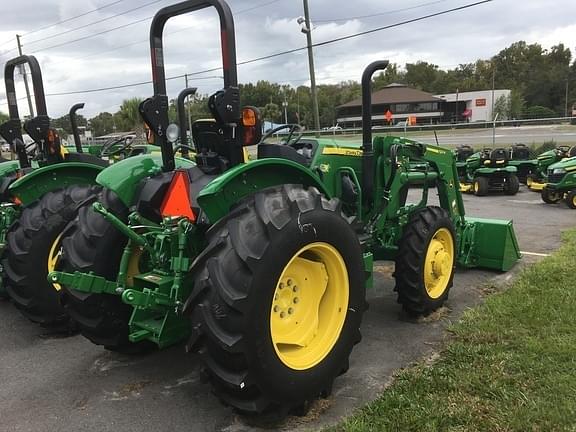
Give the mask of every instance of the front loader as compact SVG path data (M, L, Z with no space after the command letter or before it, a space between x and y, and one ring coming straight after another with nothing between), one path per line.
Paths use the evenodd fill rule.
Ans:
M455 265L508 271L520 257L511 221L466 218L452 151L390 136L371 139L371 84L373 74L389 65L386 60L370 64L362 76L363 134L361 143L303 137L295 125L285 125L290 134L282 144L268 143L269 134L261 137L259 111L249 107L241 109L237 78L234 24L231 10L223 0L189 0L161 9L152 20L150 35L154 96L141 104L140 111L162 151L162 169L140 177L129 186L127 178L112 180L112 172L131 160L123 161L103 171L97 179L105 188L95 203L84 206L64 243L63 256L48 280L63 285L62 302L89 339L117 351L138 351L185 342L188 350L199 353L217 396L241 412L258 413L272 410L285 413L330 392L334 379L347 370L352 347L360 341L360 324L366 308L365 289L372 286L373 260L394 260L398 300L409 314L427 314L444 304L453 281ZM221 27L224 87L209 98L208 105L213 118L192 124L196 164L178 166L171 143L164 67L162 31L168 19L211 6L218 11ZM412 184L422 184L419 203L406 205L406 191ZM257 160L245 161L244 146L258 143ZM439 206L427 204L431 184L439 195ZM411 170L413 162L425 165L425 170Z

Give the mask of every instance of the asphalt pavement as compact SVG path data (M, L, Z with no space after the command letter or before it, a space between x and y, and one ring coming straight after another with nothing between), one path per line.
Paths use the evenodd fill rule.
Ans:
M0 301L0 432L106 431L225 431L229 432L276 428L287 430L314 430L337 421L358 407L377 397L391 381L394 371L420 360L433 357L446 336L444 330L448 322L458 319L463 311L479 303L485 294L487 284L505 284L523 267L558 249L561 239L561 231L575 225L576 212L561 204L550 206L542 203L538 194L523 188L515 197L500 195L481 198L465 195L466 213L472 216L513 219L521 250L528 253L510 273L503 273L478 270L458 271L446 308L426 320L414 321L403 314L393 292L392 265L385 263L377 263L374 289L369 292L370 307L363 322L363 339L353 352L349 372L336 380L333 393L328 399L317 402L307 416L290 418L280 424L271 424L261 419L257 421L239 416L216 400L202 376L198 359L179 346L141 357L129 357L108 352L78 335L64 338L52 336L20 315L10 303Z

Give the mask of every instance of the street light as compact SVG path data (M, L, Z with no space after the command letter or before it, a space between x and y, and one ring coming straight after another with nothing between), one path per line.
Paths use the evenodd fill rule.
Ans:
M309 65L312 98L314 122L315 123L316 135L319 136L320 127L319 112L317 94L314 63L311 32L312 30L309 13L308 0L303 0L304 13L304 17L299 17L297 21L301 28L301 32L306 34Z
M288 103L286 99L282 102L283 109L284 107L284 112L285 124L289 124L288 123L287 111Z

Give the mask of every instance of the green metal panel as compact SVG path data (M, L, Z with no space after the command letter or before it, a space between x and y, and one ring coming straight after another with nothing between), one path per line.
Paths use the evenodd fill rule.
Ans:
M10 174L18 170L20 166L18 161L8 161L0 163L0 177Z
M138 183L143 179L158 174L162 171L162 160L161 155L149 155L147 154L131 157L116 163L107 168L98 175L96 182L106 188L114 191L126 206L131 206ZM176 168L187 168L196 165L192 161L180 158L176 158Z
M459 257L459 264L468 267L479 267L504 271L509 271L521 257L520 251L513 227L513 222L509 220L501 220L466 217L466 226L461 230L462 237Z
M33 202L48 192L66 187L72 185L95 184L97 175L103 170L103 167L86 163L74 162L65 162L67 163L54 164L36 169L17 180L8 188L11 194L19 198L23 205L27 205Z
M496 173L505 173L514 174L518 171L516 167L514 166L505 166L507 167L497 168L493 168L487 167L479 168L474 172L474 176L483 175L492 175Z
M316 187L330 199L331 194L319 178L309 169L295 162L286 159L266 158L239 165L227 171L208 184L199 194L197 199L200 206L207 215L211 223L214 223L227 214L232 206L243 198L255 192L266 188L284 184L300 184L307 187L312 186Z

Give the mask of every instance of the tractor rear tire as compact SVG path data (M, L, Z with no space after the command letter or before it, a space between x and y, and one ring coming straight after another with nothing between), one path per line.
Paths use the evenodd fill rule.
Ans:
M576 190L572 190L566 194L566 196L565 201L567 206L572 209L576 209Z
M485 196L488 194L489 190L489 179L485 177L476 177L474 180L473 188L475 196Z
M456 248L454 227L448 212L439 207L429 206L413 214L403 233L395 264L396 289L398 296L398 301L408 313L415 315L426 315L442 306L446 300L453 282L455 264Z
M551 191L548 187L544 187L541 192L541 197L544 202L548 204L555 204L562 200L562 198L563 194L559 192L555 191Z
M61 235L68 224L75 219L82 204L96 194L97 190L96 186L76 185L47 193L42 198L23 209L19 219L13 223L8 232L4 263L6 289L13 302L20 311L32 321L48 327L70 330L72 325L68 316L59 302L60 287L50 284L47 280L51 258L57 259L57 252L61 247Z
M93 209L91 205L86 205L80 209L78 217L70 226L63 241L63 253L60 269L67 272L92 272L109 280L116 280L123 250L127 242L127 237L121 233L102 216ZM122 302L121 296L106 294L87 294L63 286L61 301L66 311L77 323L82 334L95 344L102 345L108 350L128 354L138 354L150 351L156 346L147 341L136 343L129 342L129 329L128 324L133 311L132 307ZM94 201L98 201L125 223L128 218L129 210L111 190L103 189Z
M260 191L246 200L208 231L208 245L193 268L194 291L186 303L185 312L191 314L192 334L188 347L199 351L216 394L223 402L244 413L268 413L283 416L300 408L318 397L326 397L330 392L334 379L347 370L349 357L354 345L360 341L360 324L366 307L365 296L366 276L361 245L349 221L342 212L339 201L325 199L315 188L305 189L295 184ZM324 276L317 280L309 270L322 266ZM294 262L304 266L298 271L291 271ZM316 309L318 321L311 318L314 313L299 315ZM303 338L301 342L287 341L294 338ZM332 303L333 299L342 299L347 301ZM341 257L333 262L329 257Z
M518 193L520 184L518 177L515 175L510 175L507 180L504 190L507 195L515 195Z

